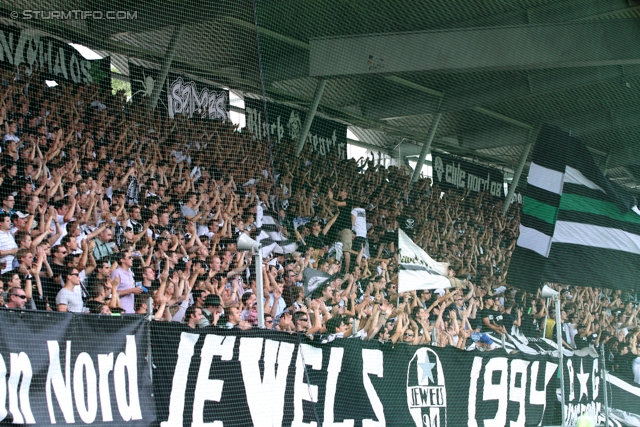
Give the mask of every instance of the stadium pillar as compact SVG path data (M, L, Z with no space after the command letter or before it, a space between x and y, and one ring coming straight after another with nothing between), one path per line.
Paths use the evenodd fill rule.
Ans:
M437 113L433 118L432 122L431 122L427 139L423 144L419 157L410 182L412 184L416 182L419 177L427 155L429 151L434 138L442 116L442 113Z
M297 144L296 156L300 156L301 153L304 146L304 143L307 137L318 106L323 95L324 90L326 83L326 78L318 81L313 99Z
M175 26L162 64L160 72L153 88L153 90L148 102L147 110L150 111L154 110L157 105L161 92L164 87L166 78L173 59L174 58L178 42L183 30L183 25Z
M525 146L523 152L518 165L514 173L513 179L511 185L509 186L508 193L506 197L502 211L503 217L507 212L509 208L514 194L520 178L523 169L529 154L530 150L534 143L530 143Z

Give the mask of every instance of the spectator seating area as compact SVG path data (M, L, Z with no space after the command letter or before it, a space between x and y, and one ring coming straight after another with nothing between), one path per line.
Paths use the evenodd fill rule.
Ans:
M116 314L154 314L156 321L178 321L192 327L253 328L257 323L257 304L264 304L266 327L288 332L300 332L322 341L348 337L414 345L422 344L488 350L496 346L486 334L555 338L555 313L546 300L510 287L507 278L510 258L518 236L520 205L513 203L504 217L501 213L503 201L483 192L443 192L424 177L411 186L409 168L383 166L378 158L340 159L335 152L324 157L306 147L298 158L293 140L271 147L229 122L168 117L127 102L124 93L101 94L96 86L61 84L50 89L34 75L27 82L4 70L0 98L0 126L4 134L0 165L0 257L5 308ZM552 284L561 295L564 342L569 349L605 345L612 370L634 377L640 383L638 308L636 296L600 287L574 287ZM397 229L402 229L433 258L450 263L450 288L397 294ZM256 269L250 253L238 251L236 242L241 232L259 240L274 230L298 245L294 252L269 254L263 269ZM256 274L262 274L266 301L256 301Z

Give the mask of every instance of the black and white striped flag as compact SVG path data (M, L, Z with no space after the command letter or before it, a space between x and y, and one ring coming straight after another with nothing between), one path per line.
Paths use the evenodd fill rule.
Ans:
M268 257L271 253L280 254L288 254L294 252L297 248L296 242L287 239L282 232L280 226L277 221L277 214L263 205L258 207L258 214L256 215L257 223L261 230L256 240L262 244L262 257Z
M520 226L520 233L507 275L507 284L536 292L541 282L552 282L578 286L593 286L632 291L640 288L640 214L635 197L624 189L608 180L599 169L584 144L556 127L545 125L541 130L537 139L530 167Z

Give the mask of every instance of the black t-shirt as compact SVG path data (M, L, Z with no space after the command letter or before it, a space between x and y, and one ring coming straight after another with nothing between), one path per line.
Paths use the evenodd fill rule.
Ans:
M585 337L581 337L579 332L575 336L575 341L576 347L577 349L581 349L585 348L589 346L591 342L591 335L586 335Z
M481 317L482 325L484 325L484 318L488 318L489 319L489 323L493 325L502 325L503 315L499 312L491 309L487 309L485 308L480 311L479 315L480 319Z
M502 321L503 327L504 325L506 330L510 335L513 325L514 321L516 320L516 316L513 315L513 314L507 313L506 312L502 314L503 319Z
M62 265L59 265L53 262L49 262L50 266L53 273L53 278L60 287L62 286L61 283L60 279L67 269L68 268Z
M308 246L310 246L315 249L321 249L327 246L324 235L320 234L317 236L310 234L309 236L305 237L305 241Z
M339 207L339 215L332 229L334 229L338 232L344 229L351 229L352 226L351 221L351 212L353 209L353 201L350 199L345 199L346 205Z
M522 316L521 325L520 329L523 334L528 337L535 337L539 330L538 323L532 314L524 313Z
M133 258L133 264L131 269L134 275L134 278L135 282L143 281L142 280L142 276L144 273L144 265L142 260L140 256L137 256Z

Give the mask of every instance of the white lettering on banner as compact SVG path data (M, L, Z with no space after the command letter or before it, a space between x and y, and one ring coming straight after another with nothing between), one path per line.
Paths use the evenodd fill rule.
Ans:
M478 427L477 421L475 417L476 411L477 389L478 381L482 367L482 358L478 357L475 357L472 366L470 374L469 402L468 405L468 427Z
M441 182L444 174L444 181L458 188L466 188L476 192L481 191L487 191L491 194L499 197L503 196L504 191L502 182L494 181L491 180L491 174L487 173L486 179L468 172L462 169L462 163L451 162L445 165L440 157L434 157L434 169L439 182Z
M329 362L327 368L327 378L325 396L324 417L322 427L354 427L354 419L346 419L342 422L334 422L334 412L335 396L337 389L337 382L341 369L344 352L344 348L335 347L331 349Z
M254 426L265 427L278 426L282 425L287 376L293 353L295 348L294 344L268 340L264 343L264 374L261 382L261 378L259 362L262 356L263 338L241 338L240 342L239 357L245 388L246 395ZM327 426L326 417L323 426ZM270 417L264 414L271 413ZM276 364L278 368L276 374Z
M310 384L304 383L304 375L305 365L311 366L313 370L321 370L322 366L322 349L311 346L307 344L301 344L298 352L296 364L294 390L294 416L291 425L293 427L318 427L315 421L308 423L303 423L303 401L318 402L318 386Z
M524 427L526 419L525 414L525 405L527 378L527 368L530 362L523 360L515 359L511 361L510 367L509 396L509 401L518 402L519 406L518 418L515 422L513 421L510 422L510 427ZM519 378L520 384L516 383Z
M137 376L137 351L136 347L135 336L127 334L125 352L121 352L116 359L114 370L114 384L116 399L121 417L124 421L137 420L142 419L142 415L139 400ZM128 394L129 402L127 399L127 387L129 392ZM124 378L128 376L128 381ZM125 375L125 368L127 372Z
M566 366L567 370L567 373L569 377L569 400L570 402L574 400L575 399L574 378L574 371L573 364L571 359L568 359L567 362Z
M566 416L567 424L576 424L579 417L586 411L597 423L603 423L605 419L601 409L601 404L595 401L599 394L600 378L598 374L599 369L597 359L584 358L580 360L580 369L578 370L574 367L571 358L567 362L567 369L570 380L569 386L570 392L564 408ZM588 360L592 360L592 368L585 371L584 362ZM574 373L578 380L580 391L579 393L575 390ZM591 391L591 398L589 398L589 391ZM591 387L588 383L591 378Z
M529 404L534 405L542 405L543 409L538 423L531 419L527 420L525 407L528 361L516 359L512 360L509 366L507 358L498 357L489 360L485 365L484 378L483 401L498 400L498 408L494 418L482 420L484 427L499 426L506 426L508 401L519 402L519 408L517 421L510 421L509 426L514 427L528 425L535 425L542 421L546 407L546 387L557 369L558 365L547 361L545 367L543 390L537 390L537 382L539 367L539 361L531 362L529 394ZM483 358L475 357L471 368L468 411L468 420L467 427L479 427L476 418L476 412L478 380L482 371ZM498 383L493 383L493 372L498 372L500 376ZM520 379L520 385L516 382Z
M179 77L172 82L167 81L168 112L171 119L176 115L185 115L190 118L194 116L209 119L215 119L228 120L229 115L226 109L227 94L223 89L217 92L205 87L199 93L196 82L193 81L185 82L182 77Z
M599 394L599 388L600 378L598 373L598 369L599 370L597 361L595 361L592 366L592 400L596 400Z
M378 420L366 419L362 419L362 427L383 427L386 425L386 421L384 413L384 408L369 377L369 374L373 374L381 378L383 377L383 353L379 350L362 349L363 382L369 401Z
M108 355L102 354L98 354L99 384L100 404L101 406L102 418L104 422L109 422L113 421L109 388L109 374L113 369L113 353L109 353Z
M29 389L33 374L30 361L26 353L20 352L19 354L15 353L10 353L11 367L11 372L8 384L9 398L9 409L12 414L14 423L19 424L35 424L35 420L30 407L29 394ZM22 381L18 393L18 386L22 375Z
M493 427L504 426L506 423L506 418L508 402L508 384L507 380L508 374L508 359L503 357L490 359L485 366L484 378L483 401L498 400L498 407L494 419L484 419L484 427ZM494 372L499 372L500 378L497 384L494 384L492 380Z
M58 341L48 341L49 365L45 389L47 405L51 423L56 423L55 413L51 389L53 389L60 410L67 423L75 423L73 404L75 402L78 413L83 422L89 424L95 421L98 407L97 403L98 387L104 421L112 421L111 407L108 376L113 367L113 354L106 355L98 354L99 380L97 378L93 361L88 353L80 353L75 361L73 376L73 388L71 378L71 341L66 341L65 362L65 373L63 377L60 360L60 350ZM114 372L114 389L118 408L123 421L142 420L138 389L137 368L137 349L134 335L126 335L125 352L120 352L116 360ZM21 399L20 406L26 421L25 407ZM23 376L23 388L26 383ZM21 395L23 391L21 386Z
M323 137L316 134L309 133L305 141L306 144L310 144L314 151L324 156L329 154L334 148L338 149L340 153L344 153L345 147L345 143L339 143L335 129L330 137ZM251 132L254 140L262 140L267 138L267 124L264 118L261 110L249 107L245 108L246 125L247 129ZM285 128L282 124L285 120L280 115L268 118L273 123L269 125L269 131L271 138L275 138L275 142L279 144L285 136ZM296 111L292 111L286 125L289 131L290 140L297 141L301 132L302 123L298 114Z
M222 421L216 420L209 423L204 423L204 407L206 401L212 401L219 402L221 398L224 384L224 380L210 380L209 378L213 356L219 356L223 362L232 360L236 337L232 336L206 335L200 356L201 360L194 396L192 427L223 427ZM195 334L196 342L199 336ZM189 367L187 366L186 376L187 376ZM182 418L179 423L182 424Z
M0 61L6 61L16 67L25 65L25 74L28 78L37 70L45 71L68 79L71 73L71 80L75 83L92 83L93 79L89 73L90 63L79 54L71 53L69 58L65 58L64 48L60 47L56 50L51 40L45 44L40 35L35 34L27 30L20 31L17 43L14 46L14 37L17 32L0 30ZM55 63L52 63L52 56L55 56Z
M546 410L546 389L549 382L558 368L557 364L550 362L546 362L543 387L541 391L537 389L537 381L539 369L539 361L532 362L531 373L531 378L529 398L530 405L542 405L543 407L542 413L538 424L541 423L543 417Z
M178 357L173 377L169 408L169 416L167 421L160 423L161 427L169 427L183 424L183 417L186 388L191 360L193 356L195 345L200 335L183 332L181 335L178 351Z
M0 421L4 420L8 414L6 407L6 403L7 391L5 379L6 379L7 370L6 365L3 358L0 354Z
M97 414L97 378L92 359L88 353L83 352L78 355L74 369L73 381L75 402L77 410L83 422L90 424L94 422ZM84 376L86 373L86 402L85 399Z
M72 403L71 380L70 376L71 348L71 341L66 341L65 368L65 374L63 379L60 361L60 354L59 343L56 341L47 341L50 362L46 382L46 398L51 424L56 423L51 393L52 386L56 397L58 404L67 423L75 423Z
M565 417L566 425L576 425L581 416L586 413L594 420L595 420L597 425L604 425L605 421L605 416L602 412L602 404L599 402L590 402L587 404L573 404L565 405Z

